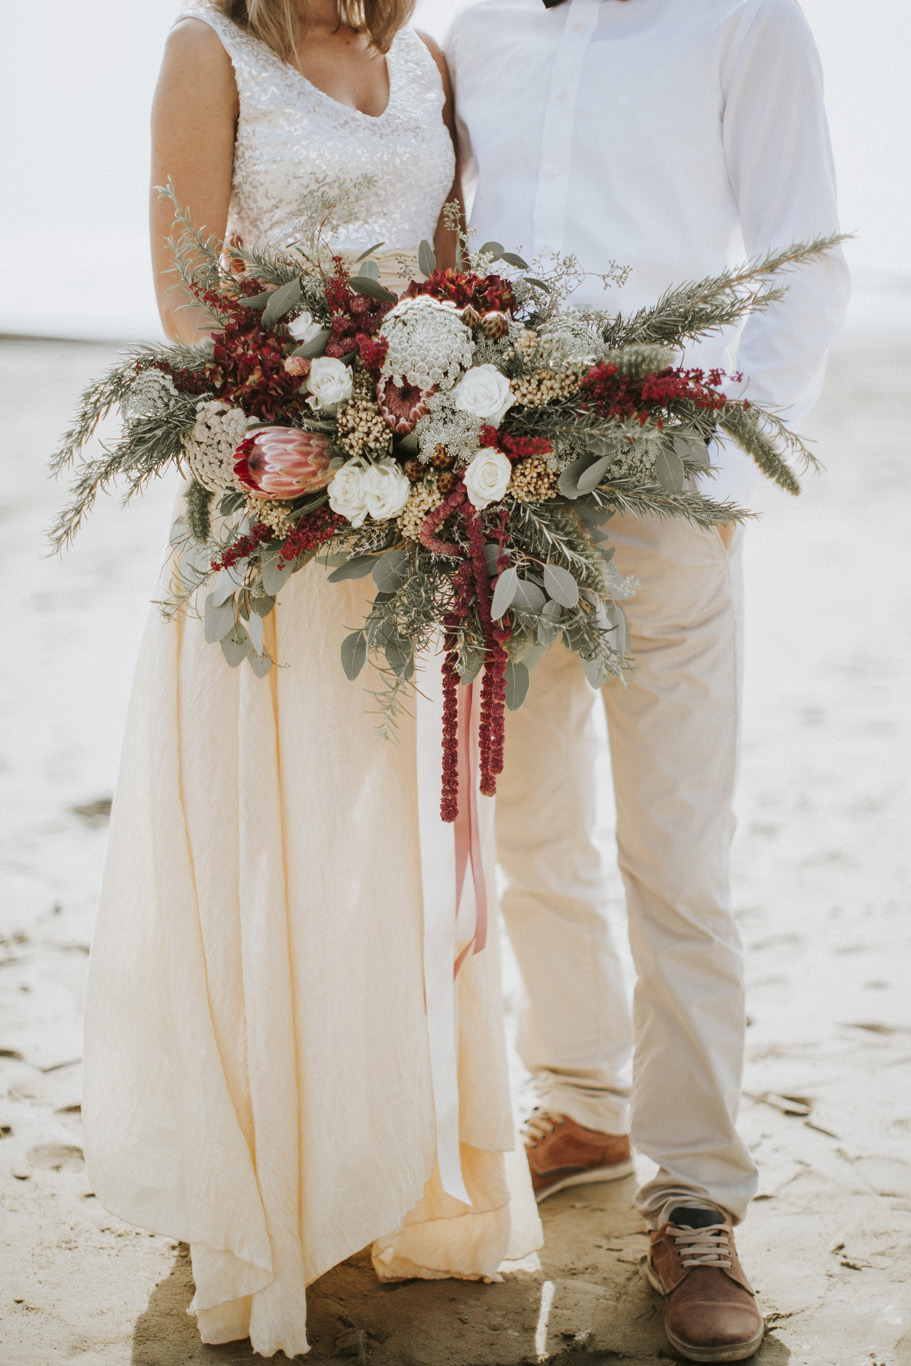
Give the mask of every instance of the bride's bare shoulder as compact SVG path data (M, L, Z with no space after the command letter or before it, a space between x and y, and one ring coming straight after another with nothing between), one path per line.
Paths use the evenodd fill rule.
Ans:
M198 75L232 73L231 60L220 38L213 28L203 20L192 17L184 17L173 26L168 35L165 46L165 60L193 67Z

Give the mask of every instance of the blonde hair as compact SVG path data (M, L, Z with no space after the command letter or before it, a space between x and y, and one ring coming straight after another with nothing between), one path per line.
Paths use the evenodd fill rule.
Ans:
M238 25L266 43L285 60L293 64L296 58L301 26L298 10L294 0L211 0L215 8ZM416 0L338 0L339 19L351 28L365 34L374 48L383 53L387 52L395 35L411 16Z

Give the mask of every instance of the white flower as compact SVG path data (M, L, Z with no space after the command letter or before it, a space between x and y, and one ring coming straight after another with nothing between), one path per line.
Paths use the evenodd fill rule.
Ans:
M393 459L385 458L371 465L364 476L362 484L362 498L370 516L379 521L395 518L404 508L410 492L411 484L399 465Z
M464 483L469 500L478 510L482 510L492 503L498 502L505 496L512 472L511 462L503 452L492 449L483 449L474 457L464 474Z
M304 311L291 322L288 329L293 338L303 344L310 342L323 330L320 324L313 321L310 311Z
M337 470L327 489L330 506L334 512L348 519L355 528L362 527L368 512L365 500L365 482L369 467L366 461L359 457L348 461Z
M455 407L495 426L499 425L505 413L515 400L510 390L507 378L491 363L470 368L453 389L452 398Z
M342 361L331 357L317 357L312 362L307 384L310 392L307 402L313 411L334 411L340 404L349 400L353 392L353 381L351 368Z

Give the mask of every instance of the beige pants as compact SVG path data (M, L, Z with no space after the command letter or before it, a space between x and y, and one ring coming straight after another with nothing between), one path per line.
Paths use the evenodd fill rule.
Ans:
M638 1194L639 1209L654 1226L679 1199L709 1200L740 1220L755 1189L755 1167L735 1128L741 1082L745 1019L741 944L730 906L728 868L738 751L742 645L741 530L728 555L716 531L699 531L682 520L613 518L608 527L618 569L641 583L628 608L635 665L627 690L616 680L601 690L607 716L617 812L617 846L627 897L631 945L637 976L631 1029L618 959L610 939L599 854L595 845L594 710L597 701L575 656L556 646L535 665L525 705L508 717L506 770L498 785L497 830L501 863L508 881L503 910L527 991L518 1036L523 1061L535 1075L542 1105L597 1130L625 1131L628 1120L625 1068L634 1034L631 1131L634 1144L660 1168Z

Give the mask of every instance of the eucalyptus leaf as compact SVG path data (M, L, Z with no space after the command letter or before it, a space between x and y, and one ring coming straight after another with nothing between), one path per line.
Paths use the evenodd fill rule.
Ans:
M283 584L287 582L288 574L286 562L281 559L280 547L275 547L262 557L262 581L263 593L268 596L275 597Z
M529 673L540 659L547 651L552 641L545 642L539 640L523 657L522 662Z
M244 505L245 498L243 494L237 491L229 491L222 496L218 504L218 511L223 516L229 516L235 512Z
M384 245L384 241L381 241L376 243L356 258L353 264L357 265L371 257L374 252Z
M537 643L536 648L546 649L554 643L561 633L561 628L553 622L543 618L538 621L536 628L536 637Z
M350 278L349 286L353 292L374 298L384 302L396 303L397 299L396 295L385 288L370 277L362 274Z
M328 577L328 581L332 583L363 578L370 574L377 562L375 556L362 555L349 558L345 563L334 570Z
M489 575L493 576L497 573L500 550L498 543L494 542L486 542L484 549L485 559Z
M483 667L485 660L485 653L481 650L467 650L460 673L460 681L466 687L475 680Z
M367 643L365 633L361 630L346 636L341 645L341 660L344 671L349 680L354 681L364 666L367 656Z
M608 671L606 662L600 654L593 658L581 660L582 666L589 684L597 690L606 682Z
M220 644L226 660L230 667L236 667L241 664L246 657L251 654L251 646L249 637L245 627L242 623L237 623L233 631L220 640Z
M499 575L494 591L491 609L492 618L499 621L512 604L519 587L517 570L513 567L509 567Z
M672 442L674 450L681 460L695 466L700 470L708 472L710 468L710 461L707 445L701 437L695 436L684 436L679 434L674 436Z
M436 258L432 245L425 239L420 242L418 249L418 260L419 268L426 277L432 275L436 268Z
M520 269L524 270L528 269L528 264L522 257L515 253L502 251L499 258L508 264Z
M552 288L550 284L538 278L527 276L525 278L525 284L536 287L548 293L552 293Z
M685 474L683 463L680 457L673 448L663 445L659 451L655 462L654 475L657 482L665 489L670 492L681 492L684 486Z
M546 599L544 591L535 583L526 577L519 577L512 604L514 608L526 610L535 613L539 613L545 605Z
M374 562L372 573L373 582L380 592L393 593L404 584L407 578L410 558L407 551L400 549L392 549Z
M579 590L577 582L571 573L563 567L550 564L544 566L543 575L544 588L550 598L564 607L569 608L575 607L579 601Z
M506 705L509 711L516 711L522 704L527 694L529 685L529 671L524 663L515 663L511 660L507 662L505 673L506 695Z
M253 649L257 655L262 655L264 651L264 623L262 617L255 613L250 613L246 619L246 627Z
M272 292L262 314L262 324L266 327L271 326L299 304L301 300L301 281L299 275Z
M628 621L625 611L617 602L611 601L603 605L604 613L611 627L617 631L612 643L614 648L621 657L626 655L629 651L631 642Z
M249 653L249 662L254 672L257 677L263 677L270 671L273 666L273 660L266 654Z
M331 335L329 329L322 329L309 341L304 343L295 349L291 354L309 359L323 354L326 345Z
M212 596L215 607L219 607L233 597L238 588L242 588L244 584L243 576L238 574L231 568L226 568L219 572L214 582Z
M552 621L557 621L562 615L562 608L560 604L554 601L550 601L545 603L540 614L547 620Z
M368 277L376 281L379 281L380 270L378 262L374 260L367 260L363 262L360 272L362 276Z
M588 469L581 474L577 481L577 487L580 493L584 494L590 492L596 488L609 469L612 462L612 456L602 456L591 464Z
M204 609L204 629L206 642L213 643L221 640L234 629L236 617L236 605L233 597L216 605L214 593L210 593L206 599Z
M489 241L479 248L479 254L491 255L494 260L503 259L504 249L503 245L495 241Z
M239 300L242 306L253 309L258 308L263 308L266 304L273 296L274 291L265 291L263 292L249 296L242 296Z
M570 499L576 499L581 495L578 486L578 480L590 466L592 462L590 456L586 455L575 460L562 471L558 479L558 488L561 494Z
M403 677L410 666L413 672L413 652L409 643L398 637L386 643L384 649L385 657L390 668L395 672L398 677Z
M267 617L272 611L274 607L276 599L274 596L251 594L250 604L252 612L263 618Z
M417 455L419 450L419 445L417 435L411 432L395 440L395 450L408 456Z

